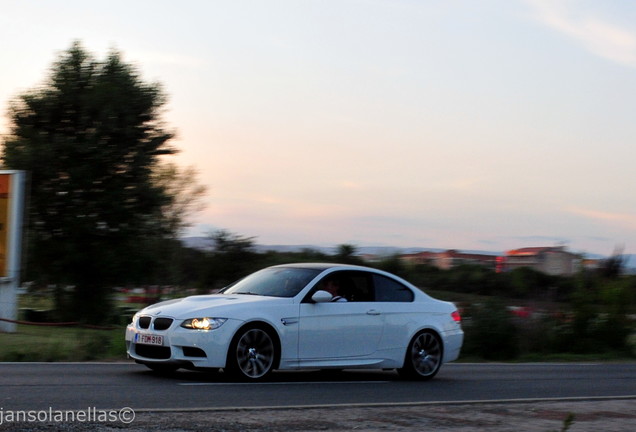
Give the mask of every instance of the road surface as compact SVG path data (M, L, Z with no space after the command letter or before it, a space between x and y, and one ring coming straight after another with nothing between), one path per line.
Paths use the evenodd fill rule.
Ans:
M533 400L615 398L636 397L636 363L606 364L446 364L434 380L427 382L413 382L400 380L394 371L347 371L336 373L313 371L273 373L271 380L261 383L243 383L230 380L223 372L207 374L188 371L180 371L170 376L157 376L143 366L132 363L1 363L0 368L0 408L7 410L80 410L92 407L107 409L130 407L136 411L155 410L249 408L340 405L351 406L483 401Z

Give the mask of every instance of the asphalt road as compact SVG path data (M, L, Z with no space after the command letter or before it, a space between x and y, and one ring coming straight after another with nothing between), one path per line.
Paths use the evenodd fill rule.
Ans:
M616 364L446 364L434 380L427 382L401 381L393 371L348 371L336 373L313 371L274 373L271 379L263 383L243 383L231 381L223 372L206 374L182 370L168 377L154 375L143 366L132 363L0 363L0 410L81 410L91 407L99 409L118 409L131 406L135 411L204 408L265 407L384 404L401 403L524 400L559 398L571 399L636 397L636 363Z

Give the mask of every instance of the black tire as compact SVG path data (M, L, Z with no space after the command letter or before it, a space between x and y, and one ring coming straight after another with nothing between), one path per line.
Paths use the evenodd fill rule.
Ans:
M422 331L413 337L407 349L403 368L398 369L398 373L405 378L415 380L430 380L437 374L442 364L443 358L443 344L440 337L434 332L430 331Z
M227 362L226 371L238 378L243 380L254 381L263 379L272 372L276 364L278 353L275 338L271 332L260 326L251 326L242 329L237 333L230 347Z

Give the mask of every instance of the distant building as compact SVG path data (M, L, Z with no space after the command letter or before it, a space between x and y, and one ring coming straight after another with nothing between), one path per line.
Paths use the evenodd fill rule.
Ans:
M592 271L596 271L600 269L603 263L603 260L599 259L591 259L587 258L589 259L583 259L580 264L583 269Z
M481 265L495 270L497 256L492 255L468 253L464 253L454 250L448 250L438 254L435 260L435 264L438 268L447 270L462 265L466 264Z
M480 265L495 270L498 257L494 255L467 253L463 253L456 250L448 250L443 252L434 252L426 251L418 253L401 255L400 258L403 262L411 264L428 264L444 270L448 270L456 267L460 265L469 264Z
M376 254L370 254L366 253L368 254L360 254L355 256L366 262L371 263L376 263L381 261L382 257Z
M503 263L503 270L508 271L522 267L528 267L541 272L551 275L556 275L567 276L575 274L580 269L581 263L581 256L566 251L564 247L530 247L512 250L506 252Z
M403 254L399 256L400 260L405 263L410 264L428 264L432 265L433 260L437 253L425 251L423 252L414 253L408 254Z

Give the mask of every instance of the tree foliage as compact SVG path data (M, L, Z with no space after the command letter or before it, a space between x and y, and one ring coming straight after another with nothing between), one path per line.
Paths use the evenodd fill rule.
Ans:
M131 270L147 261L147 239L173 236L180 227L177 215L165 214L176 202L165 182L158 181L161 156L176 153L168 143L174 135L161 124L160 112L167 99L158 84L144 82L135 68L123 62L118 52L111 52L104 61L96 60L77 42L60 55L43 85L19 95L9 107L10 134L5 140L1 156L6 168L27 170L30 174L29 239L29 272L42 281L75 287L73 308L83 320L98 321L104 316L107 288L109 284L126 282Z
M518 335L511 316L502 303L495 298L491 298L486 304L476 305L473 309L471 325L465 327L466 333L464 351L472 354L476 354L480 357L489 360L508 360L516 357L518 353Z
M192 166L184 169L180 168L174 163L161 163L154 168L151 178L153 185L161 189L166 195L166 200L161 208L161 219L169 232L175 234L182 233L184 229L190 225L189 221L190 216L204 208L201 200L205 195L208 188L196 182L197 171Z
M218 230L210 234L210 238L214 243L214 248L206 262L206 285L210 288L220 288L245 276L258 269L261 257L253 250L254 242L254 237L245 237L226 230Z
M338 262L345 264L361 264L362 260L356 256L357 252L357 246L350 244L340 244L337 248L337 253L335 257Z
M599 275L603 277L608 279L615 278L619 277L624 271L626 260L622 253L622 249L617 247L611 257L601 261L601 264L598 270Z

